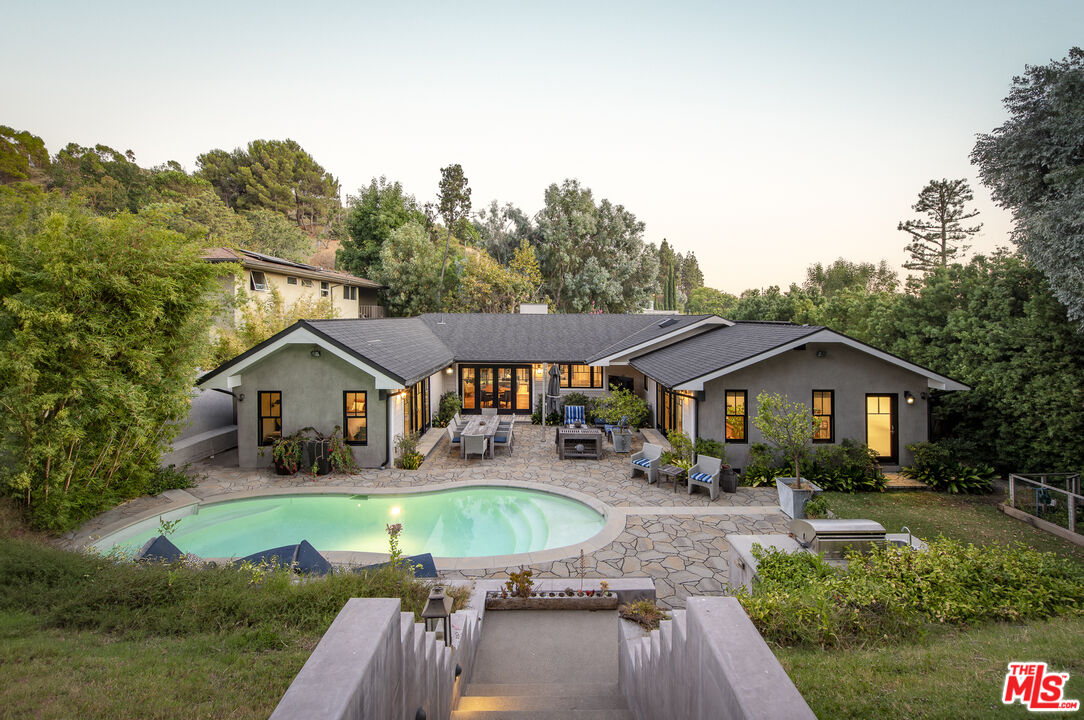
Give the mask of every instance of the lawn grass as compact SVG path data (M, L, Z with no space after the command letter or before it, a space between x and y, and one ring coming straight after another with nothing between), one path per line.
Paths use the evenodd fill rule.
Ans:
M1045 661L1055 671L1071 673L1065 697L1084 700L1084 619L1057 617L1018 624L999 623L961 629L945 626L931 626L923 639L911 641L887 641L879 647L831 651L808 647L772 647L776 655L814 712L821 718L1010 718L1035 717L1021 705L1003 706L999 700L1007 664L1014 661ZM945 537L978 545L1020 543L1084 563L1084 548L1015 520L996 510L1003 494L956 496L930 492L851 493L825 493L830 508L840 517L873 519L894 533L906 524L919 538ZM1042 713L1048 717L1071 717L1057 713Z
M824 493L833 512L840 517L870 519L881 523L888 532L898 532L905 525L918 537L926 539L942 534L950 538L979 545L995 543L1008 544L1019 541L1037 550L1052 552L1084 563L1084 548L1003 514L996 506L1006 498L1000 491L985 495L958 495L921 491L866 493L851 494L832 492Z
M64 551L51 546L45 536L26 530L0 502L0 718L264 718L269 715L349 597L399 597L404 611L421 612L429 586L391 568L361 575L346 573L300 581L291 572L262 569L200 568L178 565L143 564ZM448 589L459 606L468 595L464 589Z
M821 718L908 718L913 720L1014 718L1035 717L1021 705L1006 706L999 702L1008 662L1030 660L1046 661L1051 670L1071 673L1065 698L1084 700L1084 620L1058 618L1019 625L995 624L963 631L938 627L922 641L870 649L829 652L811 648L774 648L775 654L815 714ZM1040 713L1045 717L1070 717L1057 713Z

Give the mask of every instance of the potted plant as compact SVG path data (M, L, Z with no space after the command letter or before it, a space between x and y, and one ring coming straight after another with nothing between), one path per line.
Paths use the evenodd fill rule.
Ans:
M298 432L290 435L281 435L272 441L272 459L277 475L293 475L300 469L303 458L303 442Z
M609 424L618 426L612 433L613 444L615 452L624 453L631 452L632 430L639 427L648 415L646 403L640 398L627 389L616 386L611 386L611 391L609 395L599 401L597 405L596 415Z
M330 440L310 426L299 431L298 435L303 438L304 452L304 462L314 477L328 474L331 470L330 456L331 446Z
M328 439L328 461L333 471L341 473L349 473L356 472L359 468L351 450L345 443L341 426L336 425Z
M800 460L810 446L817 428L817 423L808 407L801 403L791 403L785 395L762 393L757 396L758 411L752 422L767 441L776 447L785 457L793 459L795 472L793 477L779 477L775 478L781 509L792 518L804 518L804 505L822 489L800 475Z

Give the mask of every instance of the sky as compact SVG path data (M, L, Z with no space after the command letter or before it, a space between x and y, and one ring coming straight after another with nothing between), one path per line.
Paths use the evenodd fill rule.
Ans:
M422 202L435 198L441 167L460 162L469 180L475 209L509 201L532 215L542 208L545 187L574 177L601 198L623 205L646 224L645 240L695 252L708 285L730 292L802 281L810 263L887 260L902 273L907 237L896 229L930 179L967 178L984 226L973 253L1010 245L1011 216L994 204L968 159L977 133L990 132L1007 118L1001 101L1024 68L1062 58L1084 38L1084 3L1076 0L893 2L556 2L537 3L199 2L0 2L6 30L0 48L0 123L40 135L52 153L71 142L133 150L142 167L175 160L192 172L198 155L214 148L231 150L257 138L296 140L342 183L344 198L379 175L398 181Z

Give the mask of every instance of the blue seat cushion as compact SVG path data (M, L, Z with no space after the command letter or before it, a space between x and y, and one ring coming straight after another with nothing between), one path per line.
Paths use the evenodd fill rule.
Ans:
M704 482L709 484L712 482L713 476L709 474L697 472L692 475L692 479L700 482Z
M503 443L508 441L508 440L507 436L501 436L497 435L499 436L495 436L495 441L498 442Z
M651 467L651 461L646 458L642 458L631 461L636 465L647 468Z
M450 441L453 443L459 443L461 442L461 438L459 437L455 437Z

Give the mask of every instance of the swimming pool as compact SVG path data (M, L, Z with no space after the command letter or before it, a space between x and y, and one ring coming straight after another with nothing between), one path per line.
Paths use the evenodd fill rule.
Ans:
M401 523L400 547L407 555L427 552L437 557L473 557L525 553L577 544L599 533L607 522L604 515L580 501L547 492L513 487L476 486L446 490L405 494L305 495L276 495L193 506L169 533L169 540L184 552L207 558L241 557L274 547L294 544L305 538L320 551L388 552L387 524ZM149 539L161 533L161 521L157 515L97 541L93 546L102 552L116 548L130 557Z

